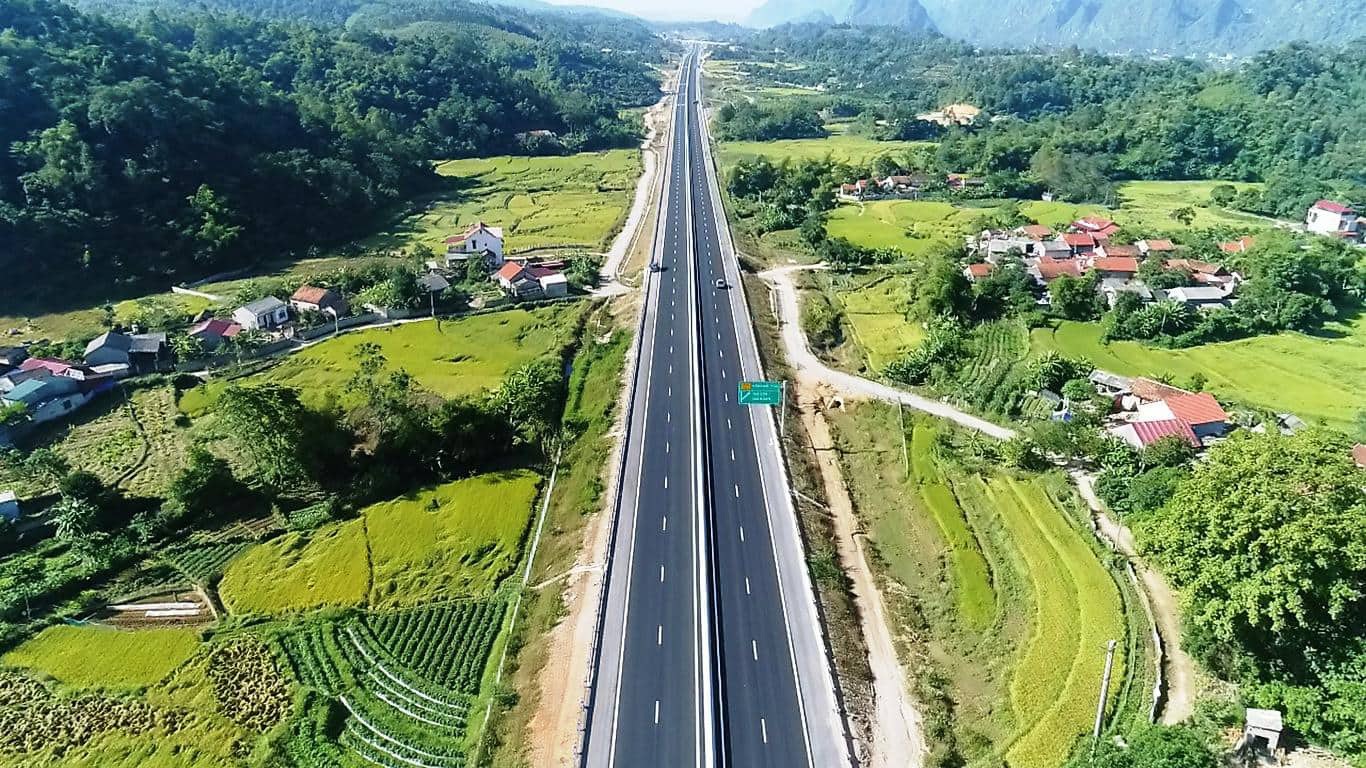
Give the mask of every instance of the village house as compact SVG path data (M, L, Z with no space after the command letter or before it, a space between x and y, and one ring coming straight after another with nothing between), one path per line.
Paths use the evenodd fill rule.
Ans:
M1135 244L1143 255L1158 254L1159 256L1175 252L1176 248L1175 244L1169 239L1155 239L1151 240L1139 240Z
M1035 224L1021 226L1015 231L1021 235L1035 241L1040 241L1052 238L1053 230L1046 226Z
M504 239L503 227L491 227L480 221L467 228L462 234L449 237L444 241L447 247L446 256L446 264L449 269L463 264L476 255L482 257L490 270L499 270L505 264Z
M1236 273L1230 273L1222 265L1189 259L1168 259L1163 262L1164 268L1189 273L1192 281L1198 284L1222 288L1227 293L1231 293L1242 281L1241 276Z
M1359 235L1359 219L1356 211L1349 206L1329 200L1319 200L1307 212L1305 222L1306 230L1312 233L1355 240Z
M1188 286L1169 289L1164 293L1169 300L1185 304L1196 309L1204 310L1228 307L1229 295L1222 287L1212 286Z
M1072 229L1076 232L1089 234L1098 242L1104 242L1118 232L1120 228L1115 222L1098 216L1087 216L1072 222Z
M1366 444L1359 443L1353 446L1352 453L1353 459L1355 463L1359 468L1366 469Z
M1098 256L1109 258L1128 258L1137 259L1141 257L1142 253L1136 245L1114 245L1107 243L1103 243L1098 246L1096 252Z
M969 188L976 188L985 186L986 179L965 174L953 173L946 174L946 183L949 189L955 191L962 191Z
M966 278L971 282L975 282L989 276L993 268L993 264L989 263L975 263L965 266L963 272Z
M233 320L244 329L266 331L275 329L288 322L289 317L287 304L272 296L267 296L240 307L232 313Z
M1116 304L1120 295L1126 293L1134 294L1145 303L1151 303L1155 297L1153 292L1144 282L1127 277L1103 277L1098 284L1097 289L1105 299L1109 307L1113 308Z
M1044 286L1063 276L1078 277L1082 276L1082 265L1077 259L1063 259L1041 258L1027 266L1027 270L1037 284Z
M568 295L568 282L564 275L556 270L513 262L507 262L494 276L500 287L509 297L521 300L541 298L557 298Z
M309 312L327 313L332 314L336 317L343 317L350 314L349 304L343 296L331 289L302 284L292 295L289 301L290 306L300 313Z
M1213 396L1204 392L1168 396L1163 399L1138 405L1133 422L1145 422L1177 419L1188 425L1196 437L1202 439L1223 436L1228 430L1228 415Z
M1073 255L1071 246L1061 239L1039 241L1033 245L1033 256L1040 259L1052 259L1056 260L1071 259Z
M88 366L123 366L138 372L155 371L166 357L168 347L166 333L126 334L110 331L97 337L87 344L82 357Z
M27 347L21 346L12 346L8 347L0 347L0 374L4 374L10 370L18 367L28 356L28 352Z
M199 323L188 330L187 335L198 340L205 351L211 352L217 349L225 341L235 338L243 329L240 324L219 318L210 318Z
M0 403L7 405L23 404L32 422L39 423L55 419L72 412L115 385L115 377L99 370L48 358L30 358L23 363L18 370L6 376L0 388Z
M1135 257L1097 256L1090 261L1091 268L1099 272L1102 279L1113 278L1129 280L1135 277L1139 270L1139 262Z
M1222 252L1233 254L1246 252L1252 248L1256 242L1255 238L1249 236L1245 236L1233 241L1220 243L1218 246Z
M1143 450L1159 440L1168 437L1175 437L1186 442L1196 449L1202 446L1190 424L1178 419L1162 419L1158 420L1129 422L1106 430L1112 435L1122 440L1136 450Z
M1062 241L1067 244L1072 255L1077 257L1090 255L1095 249L1096 245L1096 241L1091 234L1083 232L1070 232L1062 235Z
M942 109L918 114L915 118L920 121L934 123L943 127L972 125L981 114L981 108L965 103L957 103L946 106Z

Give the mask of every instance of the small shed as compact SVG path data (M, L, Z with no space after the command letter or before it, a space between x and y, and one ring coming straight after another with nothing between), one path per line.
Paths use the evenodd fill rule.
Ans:
M1250 708L1246 710L1246 724L1244 734L1244 741L1247 746L1257 747L1264 743L1268 751L1275 752L1279 747L1279 742L1283 729L1282 714L1277 710L1256 709Z

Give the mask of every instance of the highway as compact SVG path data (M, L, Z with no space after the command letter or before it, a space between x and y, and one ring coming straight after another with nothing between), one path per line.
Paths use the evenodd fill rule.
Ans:
M603 614L588 705L583 766L764 766L837 768L851 764L771 411L738 404L738 382L761 377L757 349L723 210L701 109L698 53L686 57L680 74L653 257L659 268L648 272Z

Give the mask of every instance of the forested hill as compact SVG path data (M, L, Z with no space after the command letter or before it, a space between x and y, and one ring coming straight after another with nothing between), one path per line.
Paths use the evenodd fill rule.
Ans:
M749 18L752 26L766 26L811 20L818 15L840 22L858 25L894 24L915 30L934 30L974 45L998 47L1071 46L1108 53L1249 54L1291 41L1346 42L1362 35L1361 25L1353 22L1366 16L1366 0L1335 0L1331 2L1303 2L1299 0L1181 0L1051 0L847 0L769 0Z
M329 244L362 232L378 216L435 182L431 159L519 151L517 133L546 128L560 135L565 151L636 143L639 126L620 117L620 109L657 99L658 84L651 66L661 54L644 26L620 20L600 24L571 18L457 3L439 3L442 14L470 10L461 24L430 23L400 33L375 24L346 29L336 24L253 20L244 16L162 10L133 20L98 17L50 0L0 0L0 147L0 268L6 276L0 295L37 291L60 295L77 286L98 286L105 297L113 283L187 278ZM409 4L412 19L438 5Z

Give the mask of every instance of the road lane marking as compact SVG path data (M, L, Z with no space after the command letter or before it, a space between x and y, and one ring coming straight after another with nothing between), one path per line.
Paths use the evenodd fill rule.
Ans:
M657 626L657 646L662 646L662 624Z
M658 726L659 720L659 712L660 704L659 700L656 700L654 706L654 724ZM767 739L765 730L765 744Z
M730 457L732 461L736 460L735 452L733 448L731 448L730 451Z
M745 540L744 526L739 526L739 538L742 544Z
M763 743L768 744L768 738L766 726L766 720L763 718L761 718L761 730Z
M663 481L664 488L667 489L668 487L668 477L669 476L665 475Z
M662 532L667 532L667 514L662 519Z
M752 652L753 658L756 662L758 660L757 651L757 639L752 639L751 643L752 647Z
M731 420L728 416L727 420L727 428L731 430L732 426Z
M738 484L735 484L734 487L735 497L739 499L740 495Z
M660 581L662 584L665 580L665 567L662 563L660 566Z
M745 591L747 595L751 595L751 587L749 578L745 576L744 582L745 580Z

